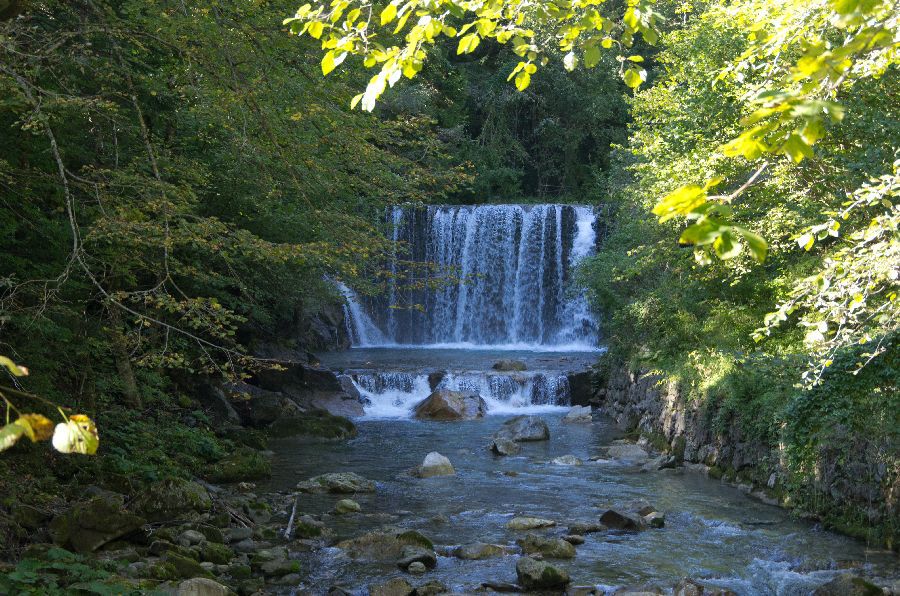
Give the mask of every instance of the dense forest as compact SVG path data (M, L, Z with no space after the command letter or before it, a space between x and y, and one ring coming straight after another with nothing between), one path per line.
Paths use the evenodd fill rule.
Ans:
M121 562L38 547L57 540L50 524L71 504L107 491L150 496L162 482L173 494L197 477L216 483L265 478L266 432L223 426L209 411L209 388L253 384L295 357L314 366L313 352L347 348L339 281L366 295L382 293L393 273L384 266L393 254L384 211L394 205L556 203L601 206L605 219L597 253L579 266L574 283L586 291L607 351L593 370L593 387L601 389L618 370L651 373L679 387L681 398L700 408L716 432L772 449L785 473L776 490L780 501L870 545L897 549L900 425L898 341L900 272L897 6L876 0L652 2L499 2L373 3L358 0L299 7L297 0L14 0L0 1L0 345L6 418L0 443L0 593L137 592L186 575L169 569L126 579ZM75 424L72 441L100 434L95 457L57 453L44 445L49 421ZM878 489L850 498L828 492L820 482L834 467ZM409 283L446 283L417 274ZM367 14L371 29L354 25Z

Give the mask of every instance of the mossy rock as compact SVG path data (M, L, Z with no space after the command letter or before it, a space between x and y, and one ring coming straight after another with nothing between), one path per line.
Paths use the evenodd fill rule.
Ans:
M271 436L279 437L300 435L332 440L342 440L357 436L356 426L348 418L333 415L323 410L317 410L295 417L278 419L267 428Z
M397 529L370 532L359 537L337 543L337 547L345 551L350 558L358 560L393 562L401 557L404 547L411 546L420 547L429 550L434 550L434 546L431 540L414 530L403 531Z
M237 580L242 580L251 578L252 572L251 568L249 565L237 564L229 567L228 574L233 578Z
M210 510L212 503L211 498L204 487L194 482L176 478L172 478L153 483L146 487L131 505L132 510L144 517L151 522L160 522L197 516Z
M207 479L213 482L229 483L247 480L255 480L267 478L271 475L271 463L261 452L248 448L241 448L213 465L207 474Z
M318 537L322 535L323 531L321 527L301 521L295 524L293 532L294 537L299 538L306 539Z
M231 549L224 545L211 542L207 542L202 545L200 552L200 557L202 561L206 561L214 563L218 565L224 565L229 563L234 557L234 553Z
M179 578L178 573L175 567L171 562L165 561L160 561L146 568L142 574L151 579L162 581L169 581Z
M166 560L174 569L179 578L207 577L212 578L212 574L207 571L201 566L199 562L194 559L171 552L167 556Z
M217 435L239 445L258 450L264 450L268 448L268 436L266 432L260 430L234 426L221 428L216 431Z

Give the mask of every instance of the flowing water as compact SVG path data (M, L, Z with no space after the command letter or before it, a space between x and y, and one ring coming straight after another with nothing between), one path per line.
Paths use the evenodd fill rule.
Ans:
M485 205L465 206L397 207L387 214L396 253L390 268L396 279L383 297L362 297L341 284L353 350L321 355L324 364L346 375L360 393L367 414L358 421L359 437L342 444L307 443L295 438L277 440L272 489L290 491L298 481L324 472L351 471L378 481L377 493L354 495L364 513L328 518L336 539L354 537L388 523L423 532L445 553L448 547L479 541L513 546L521 535L504 527L513 515L545 516L560 523L547 534L563 535L567 524L594 521L608 507L644 498L666 514L666 528L634 533L589 533L574 560L555 562L569 571L575 583L611 590L624 585L651 584L668 589L686 575L743 594L806 595L848 566L869 577L897 577L896 556L795 520L779 508L764 505L723 484L683 470L641 473L638 467L590 460L621 434L602 418L587 426L560 423L569 402L574 374L584 371L602 356L601 334L582 294L571 283L577 261L595 251L602 220L593 208L561 205ZM394 565L352 562L335 547L302 554L311 573L303 587L318 595L337 583L362 596L370 585L402 574ZM514 583L516 554L482 561L464 561L440 555L438 566L413 584L436 578L461 593L471 593L486 581ZM436 388L477 391L488 403L488 415L484 420L444 423L412 421L410 409ZM537 413L551 425L551 441L525 444L519 456L499 458L487 451L490 437L510 414ZM408 474L432 450L448 456L457 470L454 476L418 480ZM339 496L302 495L301 511L327 515ZM524 372L493 371L492 364L500 358L522 361ZM586 462L579 466L555 465L552 458L572 454ZM411 267L410 261L431 264Z

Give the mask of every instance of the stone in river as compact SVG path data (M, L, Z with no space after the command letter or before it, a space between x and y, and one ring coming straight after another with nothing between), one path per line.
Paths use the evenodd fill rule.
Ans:
M427 572L427 568L426 565L419 561L415 561L406 568L407 572L413 575L421 575Z
M644 449L637 445L626 443L610 445L607 450L607 454L609 458L631 463L644 463L649 459L649 455Z
M569 574L564 570L558 568L544 561L539 561L529 557L521 557L516 564L516 571L519 584L527 590L553 589L564 588L570 581Z
M359 512L361 511L361 506L355 501L351 499L341 499L336 503L334 511L337 514L343 514Z
M644 529L644 523L642 519L633 515L610 509L603 513L600 517L600 521L606 526L613 529L629 531L638 531Z
M408 569L412 564L419 563L429 569L435 568L437 564L437 559L434 551L420 546L411 545L403 547L401 553L401 557L397 564L401 569Z
M467 420L481 418L485 416L487 409L487 405L484 399L476 393L455 391L444 389L438 389L414 407L413 414L415 418L420 419L444 421L457 420Z
M416 470L416 475L422 478L428 478L438 476L454 475L455 471L449 459L437 452L429 452L426 456L422 464Z
M384 583L371 585L369 587L369 596L412 596L414 593L414 588L408 581L402 578L394 578Z
M540 418L533 416L520 415L507 420L496 434L494 438L501 438L519 442L540 441L549 440L550 434L547 424Z
M392 528L368 533L352 539L340 542L336 546L346 552L349 557L355 560L363 560L385 562L395 562L403 558L404 548L408 546L417 546L429 550L433 550L434 546L430 540L421 534L413 530L405 530L398 528Z
M342 473L329 473L320 475L305 481L298 482L297 488L300 492L313 493L321 493L350 494L364 492L375 492L376 488L375 482L367 479L355 473L349 472Z
M816 589L812 594L816 596L876 596L884 593L879 587L860 577L849 574L842 574Z
M504 556L508 554L507 548L501 545L477 542L472 544L460 546L452 550L452 554L457 558L465 560L480 560Z
M591 410L590 406L576 406L578 405L572 407L562 420L565 423L589 423L592 421Z
M506 527L511 530L529 530L555 526L556 522L552 520L542 518L524 517L514 517L507 522Z
M584 536L575 534L570 534L563 537L563 539L573 545L579 545L584 544L585 540Z
M451 591L446 585L436 580L432 580L420 585L415 588L415 596L435 596L442 594L450 593Z
M495 438L492 442L490 449L494 454L502 456L517 455L521 450L520 446L515 442L509 439L503 438Z
M576 549L571 543L559 538L551 538L528 533L524 538L517 540L517 544L521 547L524 553L529 554L539 554L545 557L567 559L576 557Z

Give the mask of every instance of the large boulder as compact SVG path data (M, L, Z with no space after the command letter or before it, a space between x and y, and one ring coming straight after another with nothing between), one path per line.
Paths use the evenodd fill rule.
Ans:
M584 406L588 406L593 398L592 375L591 371L581 371L579 372L571 373L567 375L570 397L570 403L573 405Z
M478 542L457 547L452 551L452 555L457 558L465 560L481 560L490 558L501 557L509 554L509 550L505 546L494 544Z
M348 472L340 473L326 473L298 483L297 488L300 492L313 493L352 494L356 493L375 492L376 488L375 482L367 479L355 473Z
M197 389L196 396L210 420L215 427L219 427L229 425L241 425L241 419L231 402L224 389L220 386L209 383L205 383L200 385Z
M369 596L412 596L415 592L413 586L406 580L402 578L394 578L384 583L378 584L373 584L368 587Z
M89 553L112 541L133 533L146 523L145 519L124 509L124 496L112 493L97 496L87 501L76 504L67 511L53 519L50 525L50 532L54 543L81 553Z
M151 522L162 522L193 517L206 512L211 508L212 502L207 490L197 483L181 479L167 479L149 484L134 500L130 506L133 511Z
M509 359L502 359L495 362L492 367L494 370L504 372L522 372L528 369L524 361Z
M338 416L354 417L363 415L364 411L357 395L348 393L337 374L328 369L309 362L296 361L282 364L280 368L259 371L256 375L256 382L261 389L280 393L288 397L305 409L321 409Z
M454 475L455 471L449 459L437 452L429 452L426 456L422 464L416 470L416 475L422 478L428 478L438 476Z
M234 596L235 593L229 588L211 579L200 577L183 580L178 586L175 592L175 596Z
M535 534L529 534L524 537L517 540L517 544L521 547L522 551L527 554L539 554L544 557L565 559L574 558L576 554L576 550L573 544L563 539L540 536Z
M529 557L522 557L517 561L516 568L518 582L525 590L534 590L557 589L565 588L570 582L569 574L564 570L558 568L544 561L539 561Z
M599 519L607 527L613 529L627 531L639 531L645 529L646 525L643 519L636 515L609 509L602 514Z
M339 542L336 546L345 552L351 559L364 561L383 562L396 562L402 559L405 551L408 556L411 551L407 547L413 547L429 551L434 551L434 545L428 538L413 530L405 530L397 528L370 532L355 538Z
M520 415L512 418L506 421L495 435L495 439L505 439L517 442L524 442L549 440L550 434L547 424L540 418L533 416Z
M353 422L342 416L333 415L324 410L314 410L295 417L282 418L272 423L268 428L269 435L278 437L299 435L324 439L342 440L356 436L357 430Z
M611 444L607 449L607 456L611 459L617 460L628 463L637 464L642 464L648 461L650 457L646 450L636 444L626 443Z
M477 393L454 391L443 389L438 389L414 407L413 414L418 419L443 421L450 420L465 420L481 418L487 413L487 403Z
M302 415L304 411L294 400L280 392L266 390L246 383L237 383L228 386L228 396L232 405L239 415L243 425L258 428L265 427L280 419L298 417Z

